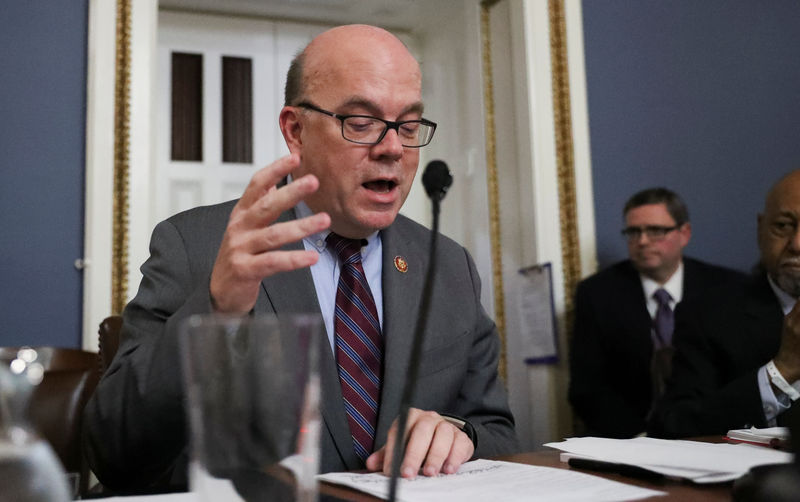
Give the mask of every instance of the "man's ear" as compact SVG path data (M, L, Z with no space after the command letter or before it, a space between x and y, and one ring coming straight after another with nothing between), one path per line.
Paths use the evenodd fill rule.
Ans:
M691 238L691 223L687 222L679 229L680 234L681 232L682 247L685 247L689 242Z
M285 141L291 153L299 153L302 149L302 141L301 134L303 125L300 119L300 112L298 108L289 106L284 106L279 115L279 126Z

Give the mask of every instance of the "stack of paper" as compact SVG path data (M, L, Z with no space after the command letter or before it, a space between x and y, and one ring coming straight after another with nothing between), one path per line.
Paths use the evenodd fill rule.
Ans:
M488 460L475 460L462 465L456 474L430 477L420 476L412 480L400 479L398 485L397 500L401 502L438 502L453 500L461 502L483 502L487 501L520 502L542 501L551 502L580 502L590 500L594 502L636 500L666 494L662 492L638 487L570 470ZM381 498L388 498L389 479L381 473L370 473L366 474L344 472L318 475L319 480L350 487Z
M790 436L788 428L784 427L758 428L752 427L748 429L739 429L729 430L726 437L731 440L780 448L787 446Z
M589 437L583 438L570 438L563 442L549 443L545 445L573 455L613 463L637 466L666 476L687 479L697 483L710 483L734 480L745 474L751 468L758 465L777 463L788 463L793 461L792 454L768 448L746 444L720 444L680 440L665 440L643 437L623 440Z

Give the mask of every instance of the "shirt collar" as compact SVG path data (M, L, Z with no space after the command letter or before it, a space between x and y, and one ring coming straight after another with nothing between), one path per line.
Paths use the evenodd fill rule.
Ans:
M796 303L797 303L798 299L792 296L783 290L773 281L771 277L767 273L767 277L769 284L780 303L784 315L788 315Z
M640 277L646 298L652 298L653 294L659 289L663 288L669 293L674 303L680 302L682 298L684 268L682 260L676 270L668 280L663 285L652 279L641 274Z
M331 233L330 229L326 229L310 235L302 239L319 253L323 253L326 248L326 238ZM361 248L362 257L365 258L370 254L372 250L376 249L375 243L379 237L379 231L377 231L367 237L367 245ZM315 214L306 203L301 200L294 208L297 220ZM291 183L291 178L288 179Z

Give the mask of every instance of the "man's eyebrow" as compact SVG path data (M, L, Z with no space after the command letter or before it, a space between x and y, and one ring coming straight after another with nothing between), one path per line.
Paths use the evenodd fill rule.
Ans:
M368 113L378 116L382 113L380 106L369 100L355 96L347 99L341 104L340 108L348 108L357 107L366 109ZM417 113L421 116L425 107L422 102L418 101L406 107L400 114L400 116L412 113Z

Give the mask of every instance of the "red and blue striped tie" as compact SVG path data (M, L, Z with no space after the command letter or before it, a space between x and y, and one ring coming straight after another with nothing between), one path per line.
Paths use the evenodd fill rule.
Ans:
M335 353L344 402L356 454L363 461L373 452L382 373L382 350L383 344L376 306L363 270L361 258L361 248L365 241L348 239L331 232L326 240L342 263L336 296L334 325L335 337Z

